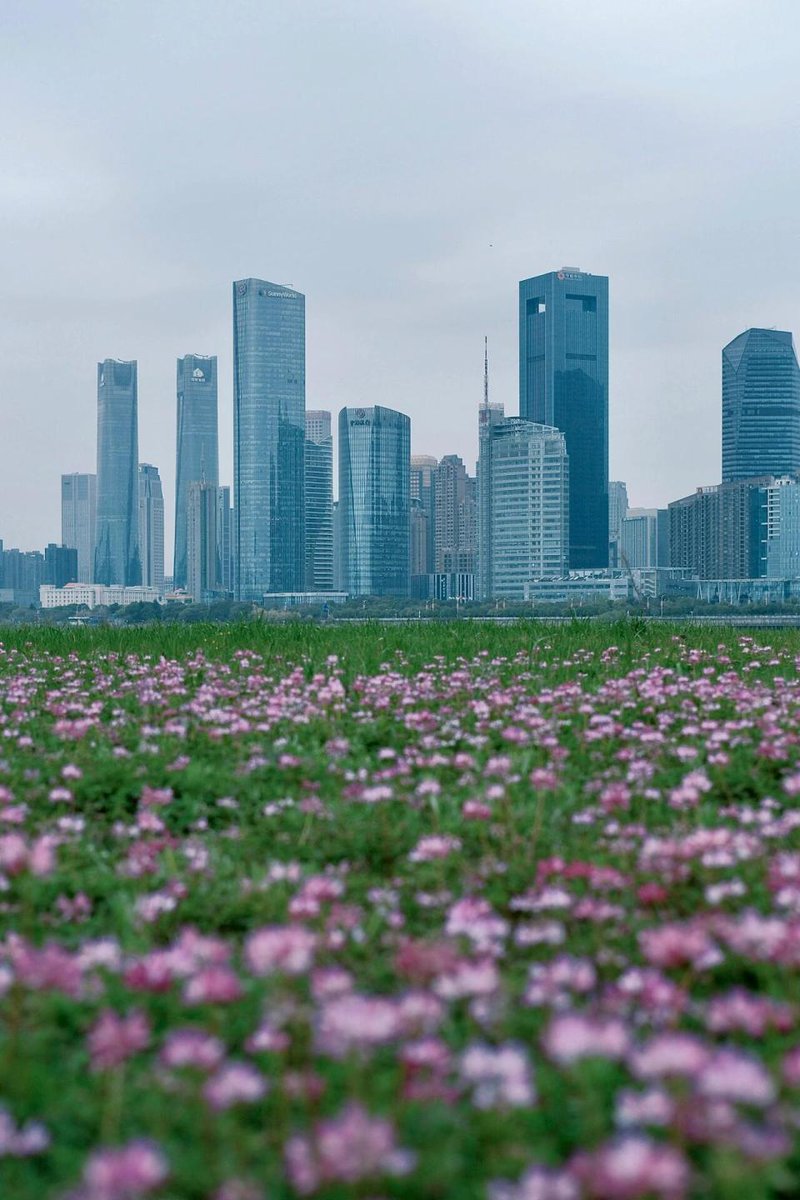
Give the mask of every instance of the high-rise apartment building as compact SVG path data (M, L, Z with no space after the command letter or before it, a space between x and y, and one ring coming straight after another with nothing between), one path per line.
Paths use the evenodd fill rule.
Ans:
M219 476L217 357L189 354L177 360L177 421L176 466L174 567L173 583L176 588L185 588L187 580L187 518L188 494L190 483L202 481L217 487Z
M143 586L156 588L162 592L164 588L164 503L162 485L158 468L150 464L139 464L138 512L139 548L142 576L141 582Z
M412 499L410 503L410 573L412 580L424 576L424 586L421 593L427 595L427 581L430 574L428 567L428 552L429 522L428 515L420 499Z
M97 478L95 474L70 473L61 476L62 544L77 550L77 581L86 583L93 582L94 572L94 557L96 534L96 490Z
M722 354L722 478L724 482L766 475L792 475L800 472L800 371L791 332L753 328L739 335L724 348Z
M304 509L305 392L305 296L289 287L251 278L233 284L234 378L234 512L237 599L260 601L265 593L303 591L305 574Z
M343 408L339 415L339 489L342 586L351 595L375 596L388 595L406 596L409 592L410 538L410 419L406 415L382 406L365 408Z
M196 603L203 603L213 598L223 598L231 595L230 510L230 489L203 482L194 482L189 485L187 509L187 590Z
M775 579L800 579L800 482L783 476L760 490L760 507L762 516L761 531L760 575Z
M620 566L619 548L622 526L622 521L626 518L629 505L626 483L619 481L609 481L609 566L614 567Z
M669 515L667 509L654 509L632 508L627 510L627 516L622 519L618 543L618 565L626 569L649 569L669 566Z
M309 592L332 591L334 584L333 515L333 442L331 430L331 413L323 410L308 410L305 415L306 440L305 453L305 587Z
M97 490L94 582L130 586L141 584L141 566L138 543L138 402L136 361L106 360L97 365L98 422L97 427Z
M560 430L518 418L505 418L494 423L489 431L491 463L489 509L490 531L488 561L482 568L489 574L485 598L525 599L526 586L534 580L563 576L568 570L569 524L569 482L570 468L564 435Z
M433 455L411 455L410 486L410 500L419 502L425 514L426 522L426 559L424 571L411 574L432 574L435 569L435 530L436 514L435 491L435 474L438 461Z
M479 410L479 454L477 466L477 593L479 599L491 599L492 577L492 460L494 444L493 431L504 419L504 408L502 404L488 402L488 369L485 381L485 399Z
M576 268L565 268L519 282L519 328L520 416L563 431L570 465L570 533L569 566L578 569L608 566L609 537L608 480L608 277L588 274Z
M463 462L458 455L446 455L439 462L434 473L435 517L435 541L434 572L455 572L474 573L476 560L476 502L474 480L468 476Z

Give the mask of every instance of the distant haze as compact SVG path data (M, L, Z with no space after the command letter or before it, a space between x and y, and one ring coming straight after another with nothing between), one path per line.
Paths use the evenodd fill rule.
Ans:
M0 10L2 158L0 177L0 537L27 550L60 538L60 472L95 469L96 361L111 356L139 361L140 459L161 468L167 513L167 570L171 569L175 439L175 359L188 352L219 355L221 481L231 481L231 280L253 275L291 285L307 295L307 405L311 409L382 403L410 414L414 453L459 453L474 470L485 333L489 335L492 399L517 412L517 280L567 264L611 277L611 477L627 480L631 504L655 507L720 477L720 348L751 324L794 330L799 321L797 79L800 9L795 0L495 0L309 0L302 4L265 0L5 0Z

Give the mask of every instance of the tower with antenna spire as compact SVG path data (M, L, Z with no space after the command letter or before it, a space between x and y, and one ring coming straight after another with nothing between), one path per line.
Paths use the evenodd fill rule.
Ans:
M488 337L484 337L484 365L483 398L479 411L479 454L476 472L477 476L478 510L478 541L476 590L479 599L487 599L491 597L492 557L491 535L492 523L491 496L492 490L492 429L505 418L503 404L489 402Z

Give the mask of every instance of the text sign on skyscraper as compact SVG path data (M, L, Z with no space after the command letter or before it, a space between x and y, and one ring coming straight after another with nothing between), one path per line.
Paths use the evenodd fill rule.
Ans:
M570 465L570 537L569 564L572 569L603 567L608 565L608 278L589 274L573 268L565 268L519 282L519 333L520 417L560 429L565 435Z

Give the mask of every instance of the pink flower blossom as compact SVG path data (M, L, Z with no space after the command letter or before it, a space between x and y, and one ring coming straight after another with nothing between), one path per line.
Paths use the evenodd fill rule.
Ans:
M310 969L317 940L313 933L300 926L266 926L249 935L245 945L245 957L249 968L254 975L265 976L275 973L290 975L303 975Z
M150 1039L150 1025L145 1013L135 1010L125 1017L119 1017L112 1009L105 1009L90 1031L87 1039L91 1061L91 1069L96 1072L112 1069L148 1046Z
M203 1088L203 1095L210 1106L217 1110L223 1110L238 1104L254 1103L265 1095L267 1088L266 1080L255 1068L248 1064L234 1061L229 1061L223 1065L208 1079Z
M339 1182L351 1185L385 1176L401 1176L409 1173L414 1167L414 1155L397 1148L393 1126L384 1119L370 1116L359 1104L349 1104L335 1117L315 1123L310 1133L291 1137L285 1147L286 1169L293 1188L301 1195L309 1195L330 1184Z

